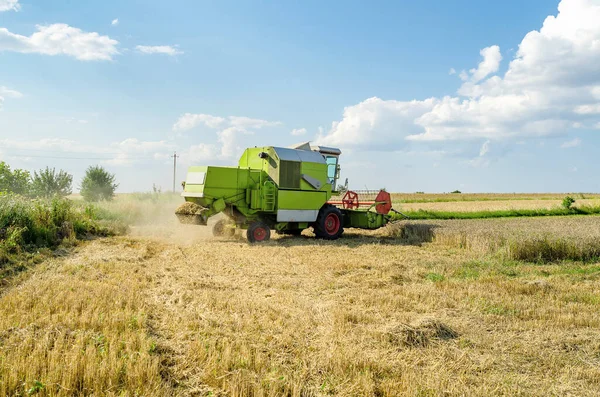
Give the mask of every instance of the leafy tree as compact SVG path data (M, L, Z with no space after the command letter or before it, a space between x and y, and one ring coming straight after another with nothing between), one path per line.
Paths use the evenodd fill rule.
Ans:
M112 200L115 191L118 186L115 182L115 175L110 173L100 166L90 166L87 170L81 184L81 194L86 201Z
M567 196L563 199L562 204L563 208L567 209L571 209L573 204L575 203L575 199L569 196Z
M0 164L0 192L9 192L24 195L28 194L30 189L30 173L27 171L19 169L12 171L9 165L2 161Z
M33 173L31 189L33 195L40 197L66 196L72 193L72 182L73 176L62 170L57 173L54 168L45 167L47 168Z

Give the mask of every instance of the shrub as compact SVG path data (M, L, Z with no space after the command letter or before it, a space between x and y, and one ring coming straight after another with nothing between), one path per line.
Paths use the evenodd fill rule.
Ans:
M563 199L562 203L562 207L566 209L571 209L573 204L575 203L575 199L569 196L567 196Z
M463 193L459 190L454 190L456 191L452 191L451 194L459 194Z
M100 166L90 166L87 170L81 184L81 194L85 200L94 202L104 200L112 200L115 191L118 186L115 182L115 175L110 173Z
M49 198L55 196L63 197L72 193L72 182L73 176L62 170L57 173L54 168L45 167L45 169L38 172L34 172L34 176L32 177L31 192L35 197L44 197Z

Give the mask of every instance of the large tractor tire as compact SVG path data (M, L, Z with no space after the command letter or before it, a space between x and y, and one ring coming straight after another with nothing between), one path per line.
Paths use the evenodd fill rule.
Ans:
M326 204L320 210L316 221L314 225L314 232L317 238L329 240L336 240L342 235L343 231L342 213L338 208L330 204Z
M270 237L270 227L263 222L259 221L255 221L250 224L247 230L247 238L250 243L269 241Z
M233 237L235 234L235 227L232 223L225 219L219 219L214 225L212 230L213 236L218 237Z

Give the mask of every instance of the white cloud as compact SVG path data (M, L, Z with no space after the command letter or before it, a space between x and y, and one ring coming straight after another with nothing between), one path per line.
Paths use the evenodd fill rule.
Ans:
M0 0L0 12L9 11L19 11L20 7L19 0Z
M600 74L598 68L600 55L600 0L561 0L557 15L546 18L541 29L529 32L522 40L504 75L493 75L498 71L502 57L498 46L485 47L481 52L483 59L477 67L459 75L464 82L455 96L408 101L385 100L372 98L344 109L342 121L334 122L328 132L319 136L319 142L351 148L356 147L384 150L397 150L410 142L487 141L515 142L530 138L564 135L578 126L600 125Z
M293 136L301 136L306 134L307 132L308 131L304 128L299 128L301 129L294 129L289 133Z
M7 97L18 98L24 97L22 96L24 95L20 92L12 89L10 89L4 86L0 86L0 95Z
M596 104L590 104L577 106L574 110L575 113L583 115L589 115L600 114L600 103Z
M88 124L89 122L88 120L84 119L78 119L74 117L67 117L62 119L68 124L76 124L74 123L83 124Z
M231 125L240 128L256 129L260 129L264 127L272 127L282 125L282 123L278 121L269 121L258 119L254 119L246 117L233 116L229 116L229 121Z
M243 149L238 145L236 143L238 134L243 134L248 135L253 133L245 129L233 126L235 127L230 127L218 132L217 131L218 141L221 145L220 154L220 158L227 159L235 157L237 153Z
M112 19L111 25L113 26L117 26L119 23L119 19L117 18L113 20Z
M489 140L485 142L484 143L480 150L479 156L482 157L486 155L490 150L490 142Z
M450 68L449 72L447 73L450 75L455 75L457 73L455 69L454 68Z
M141 141L136 138L130 138L104 146L82 144L78 141L59 138L43 138L45 139L27 141L23 140L5 139L0 139L0 150L4 149L8 149L7 157L16 151L21 151L26 152L28 156L32 151L37 152L31 157L44 156L50 156L98 160L102 163L114 165L130 165L145 159L168 157L176 147L174 144L166 141Z
M480 54L483 58L482 62L478 65L477 69L470 69L471 76L471 80L476 83L484 79L489 75L498 71L502 56L500 52L500 47L495 45L481 49Z
M217 128L222 125L226 121L223 117L214 116L206 114L195 114L187 113L182 115L173 126L173 131L184 131L189 130L198 126L202 124L210 128Z
M479 156L469 161L468 163L471 167L478 168L484 168L489 166L491 160L487 156L491 149L491 144L489 140L484 142L480 149Z
M83 145L75 141L59 138L45 138L38 140L26 141L10 139L0 139L0 147L10 149L24 150L45 151L43 150L51 151L75 153L96 153L94 154L102 153L102 149L95 146L87 145Z
M173 131L186 131L201 125L204 125L209 128L216 129L223 126L227 126L236 127L240 129L260 129L266 127L272 127L282 125L282 123L278 121L274 122L260 119L255 119L247 117L233 116L226 118L204 114L196 114L186 113L179 118L172 127Z
M84 32L80 29L64 24L54 24L50 25L37 25L37 31L30 36L25 36L13 33L4 28L0 28L0 51L11 51L23 53L35 53L47 55L67 55L83 61L108 60L112 60L113 56L119 54L117 49L118 41L114 40L107 36L102 36L95 32Z
M561 148L570 148L579 146L581 143L582 142L580 138L574 138L573 140L567 141L562 144L561 143Z
M181 154L181 159L184 164L200 163L200 164L209 162L218 159L218 154L220 151L215 144L206 144L202 143L197 145L193 145L187 150Z
M19 98L23 97L23 94L18 91L11 89L8 88L4 86L0 86L0 110L1 110L6 97L13 98Z
M130 165L135 163L142 159L150 157L157 158L164 158L168 156L168 153L176 149L176 145L163 140L159 141L141 141L136 138L129 138L122 141L113 143L110 146L110 150L115 153L113 158L103 161L107 164L116 165Z
M374 96L354 106L345 107L343 115L343 119L339 122L334 122L329 132L318 136L316 142L323 145L333 146L378 148L384 150L396 150L406 144L405 136L409 134L418 134L423 130L415 124L415 120L428 112L430 112L439 100L432 98L422 101L412 101L408 102L389 100L383 100Z
M163 54L173 56L179 55L185 53L173 46L164 45L156 46L149 46L139 45L135 48L140 52L146 54Z
M230 116L226 118L205 114L196 114L186 113L177 120L172 127L173 131L187 131L202 125L211 129L216 130L217 141L221 146L202 144L196 145L196 149L203 153L203 157L207 157L208 150L215 158L224 159L228 159L232 158L240 152L242 148L237 143L239 135L250 135L254 133L254 130L282 125L280 121L270 121L240 116ZM190 154L186 156L189 159L195 159L195 154Z
M477 68L469 70L470 76L465 72L461 74L461 78L464 82L462 86L459 88L458 93L463 96L476 97L482 95L483 91L482 87L477 84L493 73L497 72L502 58L499 47L497 45L485 48L480 51L480 54L483 58Z

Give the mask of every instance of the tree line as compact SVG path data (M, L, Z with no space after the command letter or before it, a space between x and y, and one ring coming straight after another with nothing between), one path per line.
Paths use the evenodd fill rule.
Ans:
M0 161L0 193L9 193L36 198L64 197L72 194L73 176L65 171L47 167L31 174L28 170L16 169L12 170L6 162ZM88 167L80 185L80 193L86 201L92 201L111 200L118 185L115 181L115 175L110 173L101 166L97 165Z

